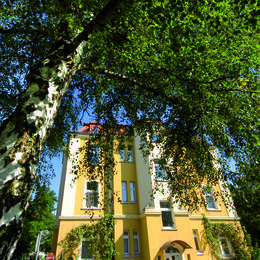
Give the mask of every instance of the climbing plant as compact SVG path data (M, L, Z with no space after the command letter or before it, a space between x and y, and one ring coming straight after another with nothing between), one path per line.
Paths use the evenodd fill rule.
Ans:
M203 218L203 222L205 229L207 239L210 246L211 252L216 258L217 259L221 259L219 256L218 249L220 245L219 238L220 236L224 236L229 241L231 245L237 260L246 260L251 259L251 254L246 240L242 230L239 226L234 224L218 223L213 223L209 221L209 219L204 216Z
M79 246L82 242L83 238L87 238L88 241L90 241L90 249L94 258L98 260L107 259L112 259L112 257L118 254L114 246L114 222L113 215L107 214L96 223L92 222L92 224L83 224L79 226L74 228L66 234L66 237L58 244L61 246L63 259L73 259L72 255L75 256L75 251Z

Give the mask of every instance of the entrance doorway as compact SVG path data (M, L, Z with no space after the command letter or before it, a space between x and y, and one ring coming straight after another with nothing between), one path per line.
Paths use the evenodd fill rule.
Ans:
M181 260L181 254L177 248L172 246L171 246L165 249L165 260Z

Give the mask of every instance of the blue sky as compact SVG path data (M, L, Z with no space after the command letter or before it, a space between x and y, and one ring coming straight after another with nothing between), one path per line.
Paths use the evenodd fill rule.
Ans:
M54 191L56 194L58 199L60 183L60 181L62 169L62 155L58 156L60 157L53 157L51 161L53 165L56 177L55 175L54 179L51 182L51 190L55 190Z

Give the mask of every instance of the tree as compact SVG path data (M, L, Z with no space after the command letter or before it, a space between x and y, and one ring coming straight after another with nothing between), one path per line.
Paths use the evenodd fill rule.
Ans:
M154 1L90 0L49 0L24 0L7 2L1 1L0 31L2 40L0 47L2 52L0 101L2 122L1 129L0 166L1 170L0 195L1 222L0 233L0 258L10 259L20 236L22 220L26 212L36 178L36 168L42 148L47 147L50 155L58 150L64 140L64 133L68 126L76 123L75 111L92 111L97 120L109 127L114 126L123 121L134 126L137 132L147 132L151 135L157 130L149 122L162 122L165 128L160 128L159 135L164 147L163 163L174 155L174 161L166 170L168 179L177 185L172 186L172 193L182 194L184 185L188 190L199 186L202 179L207 179L211 184L217 181L223 176L221 171L214 170L212 162L214 158L210 150L217 148L220 156L225 178L231 182L238 176L226 170L226 160L233 158L238 166L244 162L244 158L254 155L255 160L259 161L259 63L259 7L255 1L238 0L212 1ZM198 172L198 176L192 176L193 168ZM250 164L250 168L256 168L255 164ZM179 170L179 165L187 165ZM174 177L171 173L174 167L175 171ZM147 144L148 148L153 144Z
M23 221L23 230L21 236L21 238L18 243L13 257L16 259L20 259L24 256L29 255L35 252L35 248L37 237L40 232L47 229L50 233L46 235L44 240L42 239L40 250L46 252L50 252L51 248L53 229L55 221L55 216L52 214L55 209L55 203L57 200L55 193L48 188L45 184L41 184L37 181L33 198L31 199Z
M260 245L260 226L259 222L260 214L260 187L259 172L252 172L252 169L248 168L243 171L243 173L237 179L231 187L231 191L233 194L234 201L237 212L241 219L241 224L244 226L251 237L253 245ZM250 171L250 173L247 172Z

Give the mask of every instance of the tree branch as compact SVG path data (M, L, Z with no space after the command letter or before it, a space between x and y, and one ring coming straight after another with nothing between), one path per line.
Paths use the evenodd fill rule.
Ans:
M82 66L81 69L83 71L99 73L99 74L108 76L109 77L118 79L131 84L136 85L145 90L152 93L156 96L159 96L163 98L167 101L171 102L171 104L179 105L180 103L177 97L168 95L164 92L160 90L154 88L148 85L122 74L111 71L105 69L99 68L96 67L96 68L89 66Z
M67 56L68 55L72 53L73 53L82 41L86 41L87 40L89 35L92 33L111 15L114 11L124 0L110 0L105 7L101 10L97 16L86 25L81 33L77 36L75 38L72 42L64 45L65 47L64 49L68 50Z
M41 30L26 29L22 28L23 29L12 28L6 29L2 27L0 27L0 34L14 34L18 35L21 34L19 35L29 34L33 34L37 33L38 36L41 35L49 36L49 33L45 32L47 31Z

